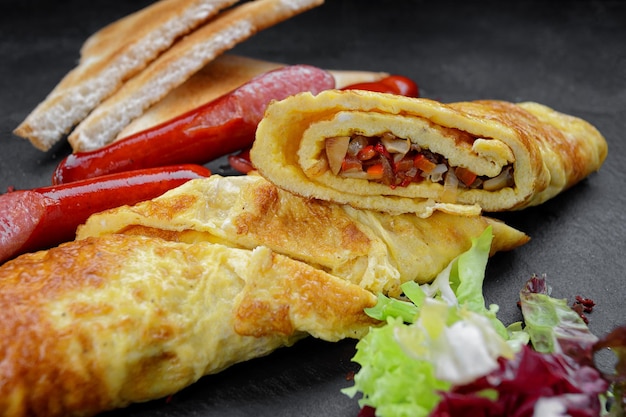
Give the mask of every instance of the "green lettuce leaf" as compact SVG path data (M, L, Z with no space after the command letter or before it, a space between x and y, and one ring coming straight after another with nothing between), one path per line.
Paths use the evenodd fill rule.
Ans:
M402 287L406 300L391 299L380 294L376 307L365 310L370 316L387 322L385 326L372 329L357 345L357 352L352 360L362 365L355 377L353 386L342 391L351 397L362 394L358 404L375 408L377 416L411 417L428 416L440 400L440 392L447 390L454 384L464 383L486 374L497 367L497 357L511 357L515 354L512 345L507 343L512 333L496 317L497 307L486 308L482 288L484 275L493 236L490 226L478 238L473 239L471 248L453 260L437 277L432 284L419 285L413 282L406 282Z
M397 329L406 327L401 318L393 318L389 317L386 325L378 328L374 328L357 344L357 353L352 360L361 364L361 368L354 378L355 385L342 391L353 398L359 391L364 395L359 401L360 406L370 406L376 408L378 416L416 417L427 416L440 400L437 390L448 390L451 384L436 378L434 365L427 360L417 360L409 356L396 341L395 336Z
M567 300L554 298L549 295L549 289L546 282L545 277L540 278L534 275L520 292L520 303L525 325L525 330L529 335L534 349L539 352L550 353L562 353L570 350L569 346L591 346L598 339L590 330L582 318L567 304Z

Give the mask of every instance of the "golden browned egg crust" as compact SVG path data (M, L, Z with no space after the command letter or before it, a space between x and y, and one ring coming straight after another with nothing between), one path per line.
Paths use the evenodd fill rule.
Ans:
M94 215L78 231L78 239L112 233L146 234L172 240L192 242L199 241L219 242L231 246L251 249L261 245L329 272L375 293L382 292L397 296L401 284L409 280L427 282L433 279L451 260L470 247L472 238L479 236L486 227L493 226L492 253L503 250L510 250L527 242L529 236L505 224L483 216L458 216L438 212L428 218L421 218L412 214L395 215L367 210L358 210L348 206L315 199L302 198L279 188L257 175L222 177L215 175L206 179L191 181L155 199L131 207L125 206Z
M347 337L360 338L374 322L362 310L376 303L374 295L352 284L262 247L252 250L236 249L217 244L173 242L151 237L111 234L67 243L51 250L21 256L0 267L0 406L4 416L45 416L92 415L102 411L173 394L206 374L217 372L232 364L267 354L277 348L290 345L308 334L331 341Z

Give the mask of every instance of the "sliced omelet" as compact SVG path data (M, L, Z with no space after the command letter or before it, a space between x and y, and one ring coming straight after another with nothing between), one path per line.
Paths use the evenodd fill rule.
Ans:
M5 417L40 416L90 416L103 411L170 395L189 385L204 375L217 372L235 363L265 355L282 346L288 346L309 334L328 341L361 337L375 323L362 311L377 301L372 293L306 264L275 253L268 248L238 249L206 242L188 243L167 241L155 237L109 234L66 243L50 250L21 256L0 266L0 409Z
M439 212L425 219L410 213L397 215L369 210L358 210L350 206L317 199L304 198L283 190L258 175L227 177L215 175L205 179L193 180L155 199L132 206L123 206L94 215L78 229L77 239L116 233L156 236L170 240L188 242L209 241L235 247L251 249L261 245L335 275L374 293L382 292L394 296L399 295L401 283L412 280L422 283L431 281L450 261L470 247L472 238L477 237L490 225L493 229L492 253L509 250L528 242L529 236L499 221L483 216L460 216Z
M541 104L529 102L516 104L502 101L486 100L446 104L423 98L412 98L376 92L328 90L317 95L300 94L270 105L258 128L255 142L250 154L253 163L262 175L277 186L307 198L317 198L362 208L397 213L413 212L425 218L437 210L462 215L517 210L542 203L579 182L603 164L608 150L606 140L596 128L582 119L561 113Z

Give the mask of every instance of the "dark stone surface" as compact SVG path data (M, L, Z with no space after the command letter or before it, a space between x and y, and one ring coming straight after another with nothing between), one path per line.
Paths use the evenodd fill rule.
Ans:
M626 141L626 1L476 1L472 2L399 0L376 2L349 0L327 0L325 5L261 33L235 48L234 52L263 59L289 63L306 63L328 68L386 71L410 76L420 84L422 95L444 101L490 98L514 101L536 101L592 122L605 136L609 144L609 156L601 170L570 190L539 207L497 216L529 234L533 241L515 251L496 255L489 263L485 290L488 303L497 303L506 323L521 319L516 306L518 289L532 273L546 274L556 296L572 300L577 294L594 299L598 305L589 317L591 329L599 335L626 321L624 274L626 268L625 207ZM0 4L0 190L48 185L53 168L71 149L64 143L43 154L26 141L13 136L11 131L76 63L81 44L90 34L111 21L150 3L146 0L119 1L99 0L27 1L3 0ZM159 400L111 413L116 416L356 416L358 404L339 392L340 388L351 385L345 376L357 367L349 361L354 352L354 342L330 343L307 339L290 348L280 350L269 356L233 367L218 375L206 377L169 400Z

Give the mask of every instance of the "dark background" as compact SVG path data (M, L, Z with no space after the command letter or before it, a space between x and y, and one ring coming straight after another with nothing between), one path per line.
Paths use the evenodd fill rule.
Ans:
M497 303L506 324L521 319L516 304L518 291L531 274L546 274L555 296L573 301L576 294L591 298L598 304L589 316L591 329L598 335L626 322L625 295L626 246L624 221L626 158L626 1L412 1L404 0L369 2L353 0L326 0L326 4L265 31L235 48L234 53L291 64L306 63L326 68L383 71L410 76L420 85L422 95L444 101L499 99L514 101L536 101L590 121L606 136L610 153L602 169L570 190L538 207L496 216L531 235L531 242L513 252L498 254L489 261L485 290L488 303ZM80 46L88 36L109 22L151 3L146 0L93 0L35 1L0 0L0 193L10 186L25 188L49 185L52 169L71 149L64 142L45 154L10 133L77 62ZM352 383L345 378L357 368L350 360L354 352L354 341L331 344L310 339L264 358L235 366L218 375L206 377L168 400L159 400L109 414L119 416L357 416L358 404L338 391ZM219 172L222 160L210 165Z

